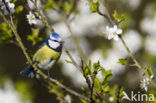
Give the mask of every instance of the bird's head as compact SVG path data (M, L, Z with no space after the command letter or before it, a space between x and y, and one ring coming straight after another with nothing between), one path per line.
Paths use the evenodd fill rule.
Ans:
M47 40L47 45L51 48L57 51L61 51L62 49L62 43L63 43L62 39L60 35L54 32L54 33L51 34Z

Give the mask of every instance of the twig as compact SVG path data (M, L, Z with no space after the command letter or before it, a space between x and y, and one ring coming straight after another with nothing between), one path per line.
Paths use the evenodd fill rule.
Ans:
M41 10L39 10L38 6L37 8L37 3L35 1L31 0L31 1L35 6L35 8L41 18L43 22L48 28L51 32L54 32L54 29L50 26L45 17L43 14L42 12L41 14Z
M94 82L96 75L97 74L93 74L92 83L92 85L89 79L85 73L85 70L83 60L81 58L81 66L83 74L84 77L87 83L88 87L90 91L90 98L91 102L89 103L94 103L95 102L93 98L94 88Z
M83 60L81 58L81 66L83 74L84 77L87 83L89 89L91 90L91 84L89 79L85 74L85 70Z
M80 56L81 56L84 62L86 63L86 59L81 47L80 48L80 43L77 37L75 36L77 35L74 35L69 24L68 25L67 18L66 17L62 17L62 19L66 25L71 35L71 36L75 43Z
M116 103L120 103L120 93L121 87L120 85L117 93L117 98Z
M98 14L106 18L113 27L114 22L111 20L109 15L104 14L100 11L98 11Z
M97 75L93 74L92 83L91 88L90 92L91 90L90 96L91 102L89 103L95 103L94 99L93 99L94 87L94 81L96 76Z
M65 50L66 53L71 60L71 62L80 72L81 68L75 61L71 55L68 50Z
M136 59L128 47L122 36L119 36L121 40L129 55L135 64L135 66L139 68L149 79L150 83L155 87L156 87L156 83L152 81L152 80L148 73L147 72L140 64Z
M128 54L131 58L135 64L135 66L139 68L149 79L150 83L155 87L156 87L156 83L152 81L152 80L147 72L140 64L136 59L128 47L121 34L120 36L119 36L122 42L122 43L126 49L128 53ZM111 25L115 25L113 24L119 25L119 23L117 23L117 22L112 20L108 11L106 7L106 9L107 15L100 12L100 11L97 13L103 16L109 21Z
M96 74L93 74L92 83L91 85L89 78L88 80L88 78L85 74L84 63L83 65L83 60L81 59L82 66L80 67L75 61L70 54L68 50L66 50L66 53L71 60L71 63L77 68L79 69L77 70L82 70L82 73L84 77L86 80L88 87L90 91L90 101L91 99L90 103L94 103L95 101L93 99L94 85L94 80L96 76Z
M56 80L52 78L50 78L50 80L53 84L54 83L65 90L73 95L74 95L88 101L90 101L90 99L86 97L85 96L78 93L73 90L70 89ZM48 76L44 74L44 73L39 70L38 73L43 77L45 78L43 79L47 79Z
M37 70L37 73L41 75L45 80L47 79L47 75L42 72L41 70L37 69L37 68L32 62L32 61L29 56L28 53L27 53L25 48L22 42L20 37L17 32L16 28L13 22L12 16L10 15L11 22L5 18L5 17L1 11L0 12L0 16L2 16L3 20L7 23L14 33L15 36L17 41L19 44L19 45L21 48L28 61L30 65L32 65L35 70ZM60 87L64 89L68 92L78 97L87 101L91 101L90 100L87 96L86 98L85 96L78 93L71 89L70 89L56 80L52 78L51 77L49 82L55 83L56 84Z

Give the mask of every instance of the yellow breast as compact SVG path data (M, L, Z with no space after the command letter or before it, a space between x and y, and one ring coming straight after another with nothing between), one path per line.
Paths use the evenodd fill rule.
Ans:
M40 62L51 59L56 60L60 57L61 53L62 52L57 52L50 48L46 45L45 45L39 49L35 54L33 58L34 61Z

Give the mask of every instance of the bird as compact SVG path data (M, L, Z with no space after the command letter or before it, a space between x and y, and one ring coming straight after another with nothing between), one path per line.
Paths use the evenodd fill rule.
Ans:
M63 42L62 38L58 33L54 32L50 34L50 35L43 44L42 43L36 51L33 57L32 62L32 63L37 65L37 68L44 70L47 70L48 72L48 80L50 77L50 72L49 74L50 69L54 66L60 57L62 53L62 50ZM35 77L35 73L36 73L32 65L29 65L25 68L27 69L22 70L20 73L21 75L31 77L29 78L33 78Z

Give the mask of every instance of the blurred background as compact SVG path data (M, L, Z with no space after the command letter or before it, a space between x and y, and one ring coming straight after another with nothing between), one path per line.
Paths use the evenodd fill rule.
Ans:
M78 40L87 60L92 60L92 62L96 62L99 60L102 66L108 70L112 70L113 76L111 79L111 84L113 85L118 84L123 86L129 90L138 90L139 88L142 73L135 67L131 67L123 66L117 63L119 58L128 58L128 63L132 63L131 59L129 59L127 52L120 41L109 41L104 35L105 29L107 25L110 25L108 21L103 17L96 13L91 13L90 8L90 3L86 0L75 0L74 8L75 12L70 15L67 21L73 34L77 36ZM111 14L116 10L126 16L126 20L120 24L120 27L123 28L124 38L131 51L143 66L146 66L146 64L150 64L155 74L156 60L156 1L154 0L106 0L108 3L107 8ZM47 92L49 91L36 80L20 76L19 72L27 66L27 62L25 57L22 51L18 46L13 43L0 43L0 103L58 103L56 96ZM40 44L42 44L46 38L50 33L40 21L38 21L37 25L30 26L26 17L28 11L24 8L22 13L17 16L18 21L17 25L17 29L27 50L29 54L33 54ZM72 65L65 62L65 60L69 60L64 50L61 58L51 72L52 77L58 80L62 80L65 85L78 91L79 91L81 87L86 87L85 79L84 79L82 74ZM69 29L65 23L62 18L63 12L59 12L53 9L49 9L46 13L48 20L48 22L52 24L56 32L60 34L65 42L64 47L68 49L71 53L75 60L80 64L80 58L74 42L71 37L71 33ZM27 39L32 32L31 28L40 28L39 36L43 38L42 40L34 45ZM31 4L20 0L14 5L23 5L24 7L27 5L31 6ZM59 2L60 4L66 1L71 2L74 0L50 0ZM101 4L100 7L101 12L105 13L105 9ZM0 38L4 33L0 31ZM72 103L78 103L77 99ZM41 0L42 2L46 2L48 0ZM101 78L100 73L97 77ZM2 23L1 19L0 23Z

